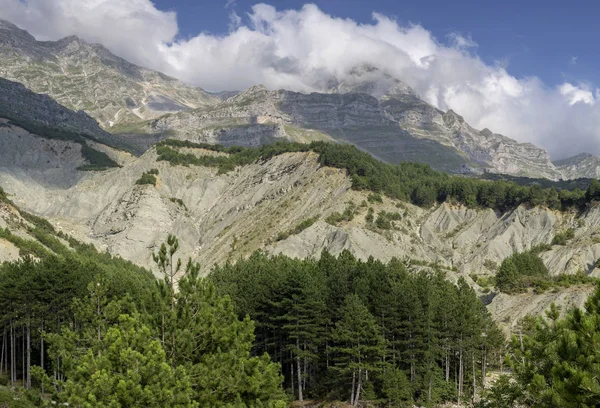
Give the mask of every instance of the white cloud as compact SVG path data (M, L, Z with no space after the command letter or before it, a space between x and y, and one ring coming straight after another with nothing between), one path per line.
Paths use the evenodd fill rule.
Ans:
M591 90L585 88L580 86L575 86L570 83L563 83L559 88L560 93L568 99L570 106L580 102L586 104L593 105L595 102L595 98Z
M450 35L448 45L441 43L421 25L402 26L389 17L375 13L371 24L359 24L352 20L336 18L324 13L314 5L307 5L299 10L278 10L266 4L254 5L244 24L237 14L232 15L229 35L219 36L203 33L186 40L176 39L178 29L175 13L157 10L150 0L0 0L0 18L5 18L28 30L39 39L53 39L72 34L103 44L115 53L133 62L156 69L211 90L240 90L261 82L270 88L284 88L306 92L322 90L333 80L345 80L354 68L368 65L402 80L415 89L425 100L444 110L451 108L462 115L476 128L486 127L522 141L529 141L547 148L556 158L586 150L600 153L600 108L591 87L570 83L554 88L548 87L535 77L518 78L512 75L501 64L485 64L474 52L478 45L472 39L455 33Z
M474 41L473 41L470 35L465 37L459 33L453 32L455 33L451 33L447 36L450 40L453 46L457 48L471 48L476 47L479 45Z

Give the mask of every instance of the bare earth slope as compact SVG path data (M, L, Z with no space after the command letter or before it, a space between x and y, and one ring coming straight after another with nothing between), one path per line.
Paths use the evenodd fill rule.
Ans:
M593 206L582 214L557 212L542 208L520 207L505 214L498 214L491 210L476 210L444 204L430 209L424 209L386 198L380 203L365 205L368 193L350 190L350 181L342 170L319 166L315 153L290 153L276 156L266 162L240 167L226 174L218 174L215 168L172 166L166 162L157 162L154 148L139 158L121 157L123 167L101 172L79 172L70 165L53 166L64 158L64 146L51 145L52 148L41 148L38 155L21 154L19 161L8 158L19 154L12 151L0 150L0 184L21 207L47 218L60 230L144 266L151 266L150 255L170 232L180 237L183 257L193 256L209 269L210 265L236 259L259 249L272 254L280 253L299 257L318 256L324 248L335 254L347 249L363 259L372 256L386 261L394 257L439 263L447 268L449 278L455 279L457 275L490 274L490 267L515 251L521 251L541 243L549 243L555 235L569 227L576 227L576 237L565 246L554 246L542 256L552 274L583 272L597 276L596 261L600 256L600 207ZM570 289L570 296L534 295L530 298L498 296L490 306L497 316L509 317L508 326L527 311L545 307L553 300L568 304L580 304L590 289ZM401 213L402 217L391 230L384 231L367 224L365 218L369 205L377 213L382 210ZM350 202L356 208L353 220L331 226L324 219L333 211L343 212ZM4 128L4 138L17 137L26 140L26 145L49 142L14 128ZM159 170L157 185L135 185L141 174L153 167ZM301 222L312 217L318 218L314 224L300 233L278 240L278 235L291 230ZM514 312L516 302L538 305L532 308L520 307L521 313ZM216 153L198 149L186 149L197 155ZM69 160L79 160L76 151Z

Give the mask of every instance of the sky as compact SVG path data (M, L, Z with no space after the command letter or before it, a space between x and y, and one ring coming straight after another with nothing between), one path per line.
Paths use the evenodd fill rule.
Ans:
M54 40L72 34L104 45L114 53L132 62L158 70L211 91L241 90L260 83L272 89L283 88L303 92L324 91L334 82L397 78L415 89L422 98L442 110L454 109L476 128L487 128L524 142L531 142L548 150L554 159L582 152L600 153L600 56L597 45L600 35L600 25L595 21L600 12L600 1L470 1L318 0L311 3L295 0L252 1L248 0L31 0L0 0L0 16L27 30L40 40ZM376 73L356 78L356 69L367 67L377 68Z

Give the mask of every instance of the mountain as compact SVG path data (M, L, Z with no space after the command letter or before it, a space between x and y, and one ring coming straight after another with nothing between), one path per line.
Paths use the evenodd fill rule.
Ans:
M115 135L108 134L83 112L73 112L59 105L47 96L34 94L21 85L3 79L0 83L0 115L20 113L17 118L0 119L0 186L3 190L0 206L0 227L24 239L33 239L25 222L19 222L20 208L47 219L57 231L143 266L152 266L150 255L171 232L179 237L182 258L191 256L208 266L244 257L257 250L296 257L318 257L324 248L336 255L346 249L363 259L370 257L387 261L394 257L407 260L420 268L436 264L452 281L464 275L480 295L489 297L489 307L496 319L509 327L527 313L540 313L553 302L564 305L581 305L591 290L589 286L567 288L550 293L517 295L489 294L484 282L492 276L501 261L515 252L551 243L556 236L572 227L577 233L564 245L553 245L541 255L552 275L582 272L592 276L600 275L596 262L600 257L600 206L591 203L582 211L560 211L524 204L503 212L448 203L429 207L419 207L403 200L374 196L370 191L352 189L353 180L345 170L324 165L316 151L274 152L261 159L247 152L238 166L211 167L232 153L214 147L172 142L169 147L188 161L177 165L159 155L160 146L151 148L139 157L107 145ZM13 242L0 236L0 261L17 259L20 250ZM324 128L331 121L352 121L352 116L311 117L306 109L295 114L304 115ZM88 148L115 164L84 172L90 164ZM331 101L349 100L374 102L365 94L331 95ZM273 100L265 98L247 105L247 114L268 108ZM226 113L226 105L241 106L239 99L229 100L214 111ZM374 217L387 219L389 224L374 222ZM256 97L271 93L256 88ZM233 98L248 98L247 93Z
M480 172L485 171L515 175L556 179L561 178L561 174L552 163L547 152L530 144L523 144L488 130L478 131L469 126L462 117L452 111L442 112L421 100L412 89L398 82L378 99L366 93L317 93L305 94L283 90L270 91L262 86L256 86L215 105L165 116L146 123L139 131L148 133L169 132L183 139L212 143L254 145L266 140L281 139L298 140L297 134L302 136L301 140L328 139L353 144L387 162L417 161L426 163L439 170L454 172ZM373 91L374 85L364 84L359 90ZM337 87L336 92L342 88L354 92L357 88Z
M0 184L18 206L46 218L61 232L144 266L152 266L150 255L170 232L179 236L181 257L192 256L206 266L232 261L260 249L269 254L284 254L296 257L318 257L324 248L335 254L347 249L364 260L370 256L387 261L393 257L414 260L415 265L436 264L443 268L448 278L454 280L464 275L482 296L485 290L470 278L480 276L489 278L502 260L513 253L551 242L554 236L570 227L577 228L575 238L566 245L554 245L541 256L553 275L581 271L594 276L600 273L595 264L600 255L597 233L600 223L600 207L592 206L581 215L524 205L501 214L489 209L470 209L460 205L444 204L430 208L423 208L384 196L381 202L371 200L369 191L358 191L351 188L351 181L344 170L320 165L317 154L310 152L284 153L225 172L213 167L195 166L175 166L166 161L159 161L156 149L151 149L139 158L127 157L120 162L122 167L100 172L79 172L75 167L81 159L78 155L65 156L69 143L53 144L51 148L41 148L50 141L14 128L0 128L0 140L12 135L14 144L32 147L39 153L35 156L23 155L19 161L10 160L15 154L14 150L0 150ZM591 289L583 286L553 293L492 296L490 307L511 326L526 313L543 310L555 301L564 304L581 304ZM382 214L399 214L390 229L380 228L368 221L369 207L378 218ZM180 147L178 151L200 158L227 154L194 147ZM137 184L142 175L152 169L157 173L155 184ZM334 213L352 212L351 219L338 221ZM59 161L63 174L54 179L53 166ZM68 185L55 180L73 180ZM82 173L77 178L68 173Z
M566 159L554 161L553 163L561 173L565 179L571 179L584 177L597 179L600 178L600 157L587 153L582 153Z
M93 117L106 129L116 126L158 117L166 113L196 108L219 100L219 96L214 96L199 88L186 85L159 72L134 65L116 56L99 44L90 44L74 36L64 38L58 41L38 41L28 33L9 22L0 19L0 77L20 82L35 92L49 95L64 106L76 111L83 110Z
M188 140L229 145L253 146L283 140L303 142L322 140L350 143L389 163L413 161L426 163L439 170L455 173L479 174L486 172L557 180L596 176L600 171L600 159L574 160L567 166L553 163L546 151L527 143L521 143L487 129L479 130L473 128L457 113L451 110L443 112L422 100L416 92L404 83L367 65L358 67L351 71L344 82L331 81L323 85L324 92L305 94L283 90L268 90L262 86L255 86L245 91L210 94L199 88L186 85L161 73L134 65L116 56L99 44L90 44L74 36L55 41L37 41L27 32L6 21L0 21L0 76L22 83L34 92L47 94L67 108L84 111L97 120L104 129L122 136L118 145L139 155L159 140L172 136Z

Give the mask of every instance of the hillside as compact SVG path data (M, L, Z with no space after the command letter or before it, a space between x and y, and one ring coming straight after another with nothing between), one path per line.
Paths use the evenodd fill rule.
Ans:
M60 159L60 149L38 149L41 155L25 157L19 162L8 160L9 151L2 150L0 184L14 202L26 209L49 219L58 230L143 266L153 264L149 255L171 232L179 237L182 257L190 256L207 266L235 260L260 249L269 254L284 254L295 257L318 257L324 248L335 255L346 249L362 259L370 257L386 261L392 258L411 259L419 264L435 263L445 268L448 278L466 277L482 295L484 290L471 279L471 275L491 276L502 260L516 251L523 251L539 244L549 244L556 235L571 227L576 231L575 237L565 245L554 245L541 256L552 275L582 271L590 276L597 276L596 261L600 256L600 238L597 234L600 221L600 207L592 204L581 213L577 210L561 211L524 204L504 212L449 203L423 208L404 201L383 196L381 200L370 192L352 189L352 182L345 170L320 165L318 153L304 151L280 154L228 170L215 167L174 165L159 159L154 148L139 158L123 157L122 167L100 172L81 172L72 167L60 165L60 176L46 164ZM507 319L506 324L511 325L528 312L542 310L554 301L564 304L581 304L590 289L571 289L568 296L561 291L531 297L499 295L490 305L495 315ZM189 147L182 147L175 150L202 158L229 155L225 152ZM10 135L19 136L23 143L49 143L43 139L13 127L3 129ZM155 168L155 184L137 184L144 174Z

